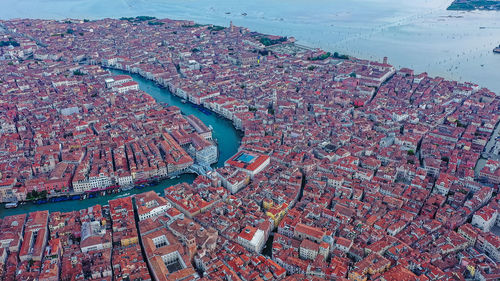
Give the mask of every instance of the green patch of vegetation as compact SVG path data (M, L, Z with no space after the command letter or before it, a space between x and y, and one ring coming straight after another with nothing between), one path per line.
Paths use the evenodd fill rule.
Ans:
M319 55L319 56L309 58L309 60L314 61L320 60L324 60L331 56L331 54L332 53L328 52L327 53Z
M160 26L165 24L165 23L157 21L148 21L148 25L158 25Z
M75 33L74 32L74 30L70 28L68 29L67 29L66 33L71 34Z
M333 57L333 58L342 59L349 59L349 57L348 56L343 54L339 54L338 52L334 52Z
M464 124L457 120L457 127L461 127L466 128L467 126L468 125Z
M275 114L275 110L273 108L269 108L268 111L269 114L274 115Z
M156 19L156 17L148 16L138 16L134 17L121 17L120 20L126 20L130 22L137 22L150 21Z
M83 32L79 32L79 35L82 36L85 34Z
M190 25L184 25L181 27L188 28L193 28L205 26L206 25L198 24L194 24Z
M46 199L47 197L47 191L43 190L45 191L38 192L35 190L32 191L27 193L26 198L28 200Z
M0 47L12 45L11 46L17 47L21 45L16 41L14 40L9 40L7 41L0 41Z
M261 37L263 38L260 38L259 42L265 46L269 46L281 43L287 41L287 37L281 37L277 39L272 39L265 37Z
M310 67L309 65L307 69L311 71L315 69L317 67L313 65L310 65Z
M349 77L356 78L356 74L357 73L353 72L348 75L351 76Z
M74 75L80 76L87 75L79 70L75 70L74 72L73 70L73 75Z
M197 48L193 48L192 50L191 48L191 52L196 53L196 52L200 52L201 51Z
M249 109L249 111L254 112L258 111L257 110L257 108L253 107L250 106Z
M222 30L226 28L225 27L216 25L212 25L214 26L209 26L208 29L212 31L217 32Z
M86 23L90 21L89 19L84 19L83 21Z
M449 162L449 158L445 156L444 156L440 159L443 161L447 163Z
M415 155L415 154L414 150L408 150L407 153L410 157L411 156Z

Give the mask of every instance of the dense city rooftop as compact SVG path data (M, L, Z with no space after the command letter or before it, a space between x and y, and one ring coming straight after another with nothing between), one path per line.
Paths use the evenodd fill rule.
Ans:
M68 19L64 21L20 19L0 22L6 31L0 32L0 40L12 42L0 47L0 200L5 203L123 188L189 171L195 164L207 166L215 161L218 153L210 129L194 116L182 116L178 108L160 105L127 75L112 76L105 68L114 68L141 75L170 90L175 95L232 121L244 134L238 153L222 167L198 176L194 182L165 187L163 194L152 192L112 200L107 204L70 212L34 212L0 219L0 280L286 280L497 280L500 275L500 196L497 191L500 180L499 146L495 142L500 115L500 96L475 84L458 82L394 67L386 62L376 62L294 45L294 39L257 33L241 27L223 27L147 17L90 21Z

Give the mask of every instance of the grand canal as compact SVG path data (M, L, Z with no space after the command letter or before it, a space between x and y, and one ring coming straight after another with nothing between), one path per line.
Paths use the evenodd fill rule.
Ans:
M211 125L213 129L213 137L217 140L220 153L218 162L212 166L217 167L223 166L225 161L230 157L236 153L240 144L242 133L236 130L230 121L222 117L215 114L208 115L200 111L189 103L182 103L180 98L176 97L167 90L159 87L153 82L138 75L132 74L133 79L139 83L140 89L146 92L156 99L156 101L179 107L182 113L186 115L195 115L208 126ZM140 189L134 189L116 194L107 195L83 200L67 201L37 205L31 203L27 203L14 209L4 209L4 206L0 207L0 217L17 214L41 210L58 211L66 212L86 208L98 204L105 205L110 200L115 198L127 196L151 190L163 194L163 190L167 187L182 182L186 182L190 183L197 177L193 174L183 174L179 178L164 180L158 184ZM113 74L128 74L126 72L115 70L111 70Z

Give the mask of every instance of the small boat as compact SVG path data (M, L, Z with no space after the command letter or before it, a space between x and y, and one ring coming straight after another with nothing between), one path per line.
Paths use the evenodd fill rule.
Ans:
M500 44L499 46L493 49L493 52L496 53L500 53Z
M6 209L15 208L19 205L18 204L17 202L13 202L9 203L6 203L5 206Z
M186 103L188 101L186 99L182 99L181 101L182 103Z
M34 202L36 204L44 204L48 202L46 199L40 199Z
M119 195L114 198L121 198L126 197L130 195L130 193L126 193Z
M245 12L240 15L244 16L247 16L247 13Z
M120 189L123 191L127 191L132 189L135 187L132 185L127 185L129 186L125 186Z

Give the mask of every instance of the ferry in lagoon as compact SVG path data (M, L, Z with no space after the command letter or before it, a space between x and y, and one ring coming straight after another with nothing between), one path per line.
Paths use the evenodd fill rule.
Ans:
M493 49L493 52L496 53L500 53L500 44L499 46Z

